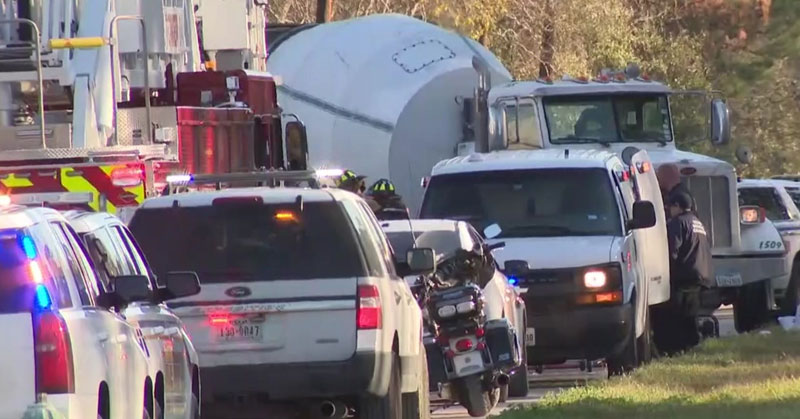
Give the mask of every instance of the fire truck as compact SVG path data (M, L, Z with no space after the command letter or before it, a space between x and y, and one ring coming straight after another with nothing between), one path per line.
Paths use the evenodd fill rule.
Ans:
M307 152L305 127L298 117L288 114L286 123L276 97L277 78L266 72L265 15L262 3L252 0L199 0L171 2L96 0L77 2L55 0L0 0L0 163L0 193L12 202L86 208L115 213L124 218L146 197L157 195L167 187L166 175L178 173L218 173L260 170L305 169Z

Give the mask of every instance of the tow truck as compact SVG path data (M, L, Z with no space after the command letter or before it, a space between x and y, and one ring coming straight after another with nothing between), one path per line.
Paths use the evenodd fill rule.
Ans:
M166 175L178 173L223 173L262 169L304 169L307 152L305 126L293 114L286 123L276 98L276 78L265 71L265 13L259 1L193 0L174 5L163 2L136 2L105 0L70 2L54 0L0 0L0 137L0 192L17 202L108 211L126 219L145 197L159 195L167 186Z

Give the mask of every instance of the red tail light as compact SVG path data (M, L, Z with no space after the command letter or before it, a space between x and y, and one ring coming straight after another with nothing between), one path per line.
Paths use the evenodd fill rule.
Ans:
M375 285L358 285L357 327L359 330L368 329L377 329L381 327L382 321L380 295L378 289Z
M36 393L61 394L74 392L74 367L69 334L64 321L59 315L53 312L45 312L34 316L34 344L36 375Z
M112 170L110 176L113 185L119 187L128 187L137 186L143 183L145 177L144 170L139 167L121 167Z
M484 329L480 327L475 330L475 334L477 338L480 338L484 336L485 334L485 329Z
M468 338L464 338L456 342L456 349L460 352L462 352L470 350L473 348L473 343L472 339Z

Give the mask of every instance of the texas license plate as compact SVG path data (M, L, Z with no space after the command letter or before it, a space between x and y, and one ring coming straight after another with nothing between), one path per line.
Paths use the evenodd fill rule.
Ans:
M482 371L484 368L483 361L480 352L475 351L465 354L455 356L453 360L456 374L459 376L470 374Z
M716 275L716 282L718 287L737 287L743 285L743 281L740 273L735 273L731 274L720 274Z
M535 329L533 328L527 328L526 331L526 346L535 346L535 339L536 341L535 333Z
M234 320L227 324L221 325L217 327L216 334L217 340L221 342L254 342L261 341L263 337L263 322L259 322L243 319Z

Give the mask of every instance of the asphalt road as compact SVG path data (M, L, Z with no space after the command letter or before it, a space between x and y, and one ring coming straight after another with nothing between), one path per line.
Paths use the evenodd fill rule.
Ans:
M598 380L607 378L607 372L604 368L596 370L591 373L582 372L576 368L559 370L545 370L542 376L531 377L531 389L527 397L510 399L507 403L499 404L489 416L497 415L512 406L530 404L535 403L545 395L563 390L567 386L559 386L557 382L571 382L587 380ZM724 337L736 334L734 326L732 310L730 306L724 306L715 314L720 324L720 335ZM470 417L462 407L456 406L435 410L432 416L435 419L469 419Z

